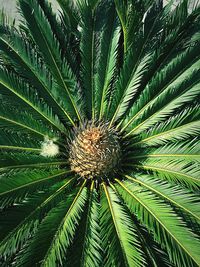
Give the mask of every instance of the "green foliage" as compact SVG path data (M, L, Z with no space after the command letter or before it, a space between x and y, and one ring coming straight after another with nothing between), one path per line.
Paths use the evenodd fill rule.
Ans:
M122 266L120 265L129 266L144 266L145 262L142 253L140 242L135 227L130 218L121 204L119 199L114 191L109 187L103 184L104 193L102 193L102 198L101 202L102 212L101 218L102 224L102 234L104 250L108 252L108 256L105 260L104 266Z
M100 227L99 223L100 219L100 206L98 200L98 195L96 190L94 187L94 181L91 185L90 192L89 200L86 223L84 236L84 240L82 253L81 257L80 266L91 266L100 265L102 261L102 249L101 244Z
M169 254L169 257L173 260L176 265L181 266L189 266L193 264L193 261L199 265L198 241L197 240L193 233L188 230L184 227L185 225L178 217L169 206L155 196L155 195L148 191L142 189L136 185L125 182L118 182L122 187L117 187L120 193L124 199L127 204L129 208L132 212L136 212L139 219L154 235L154 238L166 248ZM173 250L169 249L173 246Z
M78 0L74 1L56 0L60 6L59 12L55 12L48 0L18 0L18 8L22 19L18 26L8 20L2 11L0 14L0 266L47 267L67 266L80 267L120 266L135 267L200 267L200 243L198 237L200 233L200 205L199 201L200 175L200 145L199 141L200 121L199 97L200 79L200 53L199 49L200 35L200 6L197 0L183 0L177 5L172 1L164 7L162 0ZM80 125L84 129L89 120L90 125L99 122L118 134L121 151L121 163L107 176L86 178L80 177L70 170L69 153L69 144ZM80 143L80 151L85 147ZM90 165L90 156L86 165Z

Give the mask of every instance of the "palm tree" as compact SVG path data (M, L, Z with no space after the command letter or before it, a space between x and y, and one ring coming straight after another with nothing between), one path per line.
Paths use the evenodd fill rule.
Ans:
M199 188L200 182L199 154L200 106L199 99L200 89L200 52L199 47L200 7L197 0L184 0L175 8L173 1L164 7L162 0L78 0L74 1L58 0L60 11L55 14L47 0L18 0L18 8L22 18L18 26L6 22L2 15L0 30L0 128L0 209L0 266L46 266L50 267L59 266L161 267L170 266L187 267L200 266L200 244L198 240L200 220Z

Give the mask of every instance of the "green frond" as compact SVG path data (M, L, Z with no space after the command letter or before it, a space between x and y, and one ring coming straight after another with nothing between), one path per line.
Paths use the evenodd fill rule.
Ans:
M154 149L154 151L152 155L157 154L159 158L159 155L168 156L175 157L179 157L179 156L187 159L191 161L199 161L200 151L200 145L197 143L196 145L195 142L197 140L193 139L192 141L185 143L187 142L180 142L169 145L164 146L157 149Z
M100 218L100 208L98 200L98 195L96 190L94 187L94 182L91 183L91 184L89 200L89 206L87 212L86 226L85 229L83 246L82 253L81 262L80 260L79 266L83 266L87 267L98 266L102 263L102 249L101 245L100 228L99 224Z
M118 184L117 189L123 198L129 208L132 212L137 213L137 217L153 234L156 241L162 244L166 249L171 260L178 266L195 266L200 264L200 260L199 253L200 244L198 240L186 227L184 223L180 220L171 207L158 198L153 194L146 190L142 190L140 186L134 184L129 182L121 182L117 180Z
M70 203L71 203L73 198L73 194L70 194L67 199L62 201L56 205L49 211L40 224L37 230L34 234L34 237L29 239L25 247L18 253L17 254L15 258L16 262L16 266L27 266L31 264L33 257L35 263L38 264L40 263L42 259L45 254L45 252L48 248L48 246L51 241L52 240L56 230L66 213L66 211L69 207Z
M128 129L133 129L137 122L141 117L143 115L149 115L148 110L151 107L158 108L156 104L159 99L160 101L160 95L161 93L166 96L167 88L170 89L173 94L172 87L172 83L174 83L174 86L177 85L177 81L182 82L184 81L179 77L185 73L185 77L187 77L187 70L189 67L191 71L190 74L194 76L191 66L198 56L198 46L194 44L194 48L193 46L185 50L174 57L170 62L154 75L153 79L148 83L137 100L135 104L131 108L127 117L123 124L122 130L126 129L130 124L131 128ZM192 83L193 81L188 80ZM197 71L198 73L198 66ZM166 100L167 101L168 97ZM160 103L163 104L165 103Z
M7 209L2 209L0 215L0 230L1 228L0 234L1 242L18 224L36 208L54 191L55 191L55 185L53 190L50 186L47 190L47 188L42 191L37 191L29 195L22 199L17 201L11 206ZM5 256L1 255L0 257L1 259ZM58 183L56 186L58 187Z
M151 191L160 197L167 202L173 205L177 208L180 209L186 214L190 216L192 220L200 224L200 222L199 197L196 195L178 185L177 186L173 186L168 183L149 175L135 175L134 177L130 176L125 177L145 188Z
M187 108L183 110L179 113L175 115L170 117L171 118L163 122L157 124L153 127L151 128L147 131L138 136L142 140L135 143L133 141L133 146L135 146L139 144L142 145L149 145L151 146L167 144L165 143L170 142L182 141L186 140L189 138L194 138L198 136L199 134L199 117L200 119L199 105L195 105L197 106Z
M78 1L72 1L74 2L62 0L57 0L61 8L63 13L63 17L62 21L64 25L65 29L65 34L67 31L67 35L76 34L74 35L78 34L77 30L78 22L79 24L78 6Z
M139 164L129 164L139 170L141 170L145 172L151 173L160 179L167 180L170 182L175 183L181 184L190 188L194 188L198 189L199 185L200 185L199 172L199 167L198 163L188 163L181 159L162 159L150 158L145 161Z
M112 86L115 79L116 73L115 75L118 53L119 42L120 36L120 29L118 21L116 18L116 15L113 4L106 10L107 14L107 18L102 34L100 42L100 46L99 59L97 67L97 76L95 82L96 82L95 91L95 106L96 116L100 120L106 117L108 110L109 101L111 97L113 89Z
M14 109L2 104L0 107L0 128L7 129L7 130L12 129L13 132L23 133L29 133L37 139L43 140L45 136L49 135L50 132L50 137L57 137L52 135L51 130L50 128L38 121L29 113L25 111L23 112L14 110Z
M35 263L40 263L48 250L55 235L66 215L66 212L69 211L77 192L75 191L70 194L65 200L63 200L50 210L41 222L39 226L37 231L34 236L27 244L25 248L17 255L16 259L17 263L16 266L20 266L24 265L25 266L31 263L30 259L34 258ZM76 212L71 210L68 216L68 220L75 220L76 214L83 204L79 198L75 206ZM69 238L71 238L71 234L68 227L67 231L69 235ZM47 266L52 266L53 261L45 265ZM61 251L63 251L63 247L61 247ZM67 223L65 219L65 224ZM80 207L78 205L79 202ZM60 258L60 254L59 256L58 258ZM56 261L56 259L53 260Z
M196 142L196 138L193 138L190 142L189 140L185 141L182 141L166 144L162 146L154 147L146 147L136 153L135 148L134 150L127 159L128 160L142 160L148 157L149 158L155 158L160 159L164 158L179 159L179 158L187 160L189 162L195 162L195 161L199 162L200 160L200 145ZM157 143L152 144L155 146L156 144ZM175 138L178 136L174 136Z
M22 134L18 134L11 131L9 131L1 130L0 143L0 151L5 150L5 151L9 150L14 151L24 151L33 152L39 154L41 151L40 145L39 141L29 137L28 135Z
M76 3L70 1L56 0L60 5L59 12L54 12L52 4L45 0L38 0L41 7L50 24L51 28L59 43L59 46L61 50L61 55L67 60L68 64L75 76L79 78L79 67L76 62L77 58L79 54L76 50L78 49L76 37L79 35L77 30L78 24L78 16Z
M58 0L54 3L48 0L17 0L17 9L20 20L16 23L8 20L4 13L0 11L0 266L81 267L200 267L200 243L198 237L200 233L200 206L199 199L200 177L200 144L199 140L200 126L200 49L200 0L165 1L161 0Z
M52 31L49 23L41 8L38 4L36 0L27 1L25 0L20 0L19 3L24 17L27 23L29 31L40 50L46 63L51 71L59 86L63 88L63 94L68 100L68 108L66 116L73 126L74 124L74 118L81 119L80 114L81 103L80 100L80 92L76 81L74 75L68 65L65 59L61 58L60 50L58 42ZM72 90L74 86L76 89L76 95L74 90ZM34 12L31 11L34 10Z
M38 0L38 3L42 9L51 27L52 32L55 34L56 38L57 39L62 50L62 54L63 52L64 54L65 46L67 46L67 41L69 37L64 30L63 27L61 20L58 13L53 10L53 7L51 3L46 1L47 0Z
M177 109L186 104L193 101L198 97L199 93L199 68L200 60L195 63L184 73L177 79L172 83L161 93L160 93L158 97L154 99L146 112L144 112L144 117L142 116L136 123L131 125L132 129L127 135L129 135L133 133L137 134L151 127L157 123L165 119L170 117Z
M54 127L62 132L66 131L63 125L59 120L57 116L53 114L52 109L42 100L38 97L38 95L37 91L32 88L23 80L12 73L8 73L8 71L0 69L0 93L4 95L10 94L12 98L14 96L20 101L22 105L24 105L25 109L29 108L32 109L32 112L36 112L42 119Z
M9 25L13 25L14 27L15 21L16 20L11 21L11 18L7 16L5 10L1 8L0 11L0 33L5 33L7 30L9 26Z
M129 50L132 45L136 43L136 39L138 38L138 32L140 32L140 25L142 24L142 20L145 13L148 9L153 1L149 0L145 1L138 1L138 2L130 0L126 1L122 0L122 1L117 0L113 1L115 2L117 13L120 20L123 32L124 46L124 51L125 53Z
M144 259L139 238L136 228L130 217L125 210L121 204L119 199L117 195L110 186L103 185L103 190L101 198L101 221L103 246L107 256L105 260L104 266L110 266L114 265L119 266L123 264L125 266L145 266L145 259Z
M15 70L21 74L29 83L31 80L31 85L38 89L41 96L46 99L53 109L58 115L60 119L65 121L67 113L66 111L66 107L68 104L63 94L63 89L57 85L56 81L51 76L45 67L43 62L37 51L33 45L28 43L28 41L23 34L13 32L11 29L8 34L0 36L0 48L3 52L4 59L6 56L6 61L14 65Z
M48 170L28 170L14 171L7 174L5 173L1 175L1 180L3 184L2 185L0 191L0 204L1 208L3 208L16 202L17 200L22 199L29 193L36 191L37 189L41 189L48 185L48 186L52 185L56 182L67 176L70 172L71 171L64 171L56 169Z
M159 41L159 38L157 37L159 32L161 33L161 30L163 26L166 17L169 13L168 8L163 8L162 1L150 1L148 2L152 2L152 4L148 9L143 19L143 25L142 23L143 30L142 34L140 34L139 38L136 39L135 42L137 46L138 51L138 60L142 57L145 52L147 52L152 49L153 46L154 48Z
M0 173L4 173L15 170L22 169L27 169L31 168L35 169L46 168L52 168L63 165L67 165L69 163L63 158L55 158L43 157L43 156L28 152L22 152L14 151L16 152L6 151L1 151L0 154Z
M65 180L60 183L58 187L54 186L53 191L52 193L51 189L48 194L45 195L45 200L44 198L42 202L20 221L18 225L14 225L16 226L11 230L9 232L5 237L0 243L0 254L4 257L10 256L14 254L18 249L22 247L23 243L27 241L30 236L30 234L35 232L38 227L42 217L42 214L47 211L51 208L54 202L54 206L58 200L59 201L73 180L73 178L71 179Z
M97 18L97 14L102 9L98 5L98 1L91 2L85 1L78 1L78 8L80 19L80 32L81 36L80 41L80 48L81 56L82 70L81 74L83 86L88 118L95 120L95 87L96 63L97 55L99 48L99 40L100 36L98 36L96 32L98 23Z
M166 267L172 267L174 266L170 261L165 249L163 247L162 250L159 244L155 242L152 235L148 232L146 228L140 224L138 220L137 220L134 215L134 220L137 230L138 236L140 236L140 238L142 245L142 249L146 256L147 264L147 266L157 267L161 266Z
M124 115L127 110L129 106L130 102L136 94L146 73L148 69L151 57L152 56L147 54L139 63L138 66L134 66L132 70L129 62L134 61L133 56L132 54L131 54L127 56L127 59L120 74L119 80L116 84L115 94L112 100L113 100L112 103L113 117L111 117L111 125L123 115Z
M65 214L61 221L56 229L47 251L42 262L41 266L51 266L57 262L61 262L59 263L62 264L62 261L65 257L66 251L72 241L77 226L80 220L81 214L83 213L83 209L86 202L87 194L87 188L85 187L86 181L86 179L81 186L72 203L68 208L67 211L65 208Z

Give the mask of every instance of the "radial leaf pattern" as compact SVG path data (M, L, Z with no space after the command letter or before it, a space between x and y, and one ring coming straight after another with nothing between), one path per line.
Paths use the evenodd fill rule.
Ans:
M160 0L80 0L70 1L56 0L60 6L59 12L55 12L47 0L18 0L19 11L22 18L18 27L8 22L3 13L0 13L0 210L0 263L2 267L16 266L31 267L35 266L52 267L62 266L107 267L196 267L200 266L200 192L200 145L199 141L200 125L200 49L200 6L197 0L183 0L175 7L172 0L167 6Z

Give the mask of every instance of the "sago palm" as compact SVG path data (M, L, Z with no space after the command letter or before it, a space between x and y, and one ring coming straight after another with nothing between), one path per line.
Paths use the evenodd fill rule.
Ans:
M47 0L18 0L18 8L22 18L18 25L6 23L2 16L0 30L0 155L0 226L0 266L11 266L85 266L96 267L103 266L159 267L170 266L187 267L200 266L200 248L199 237L200 214L199 191L200 180L199 155L200 106L199 99L200 89L200 8L197 0L182 0L177 7L171 2L165 6L161 0L57 0L60 6L59 11L54 12Z

